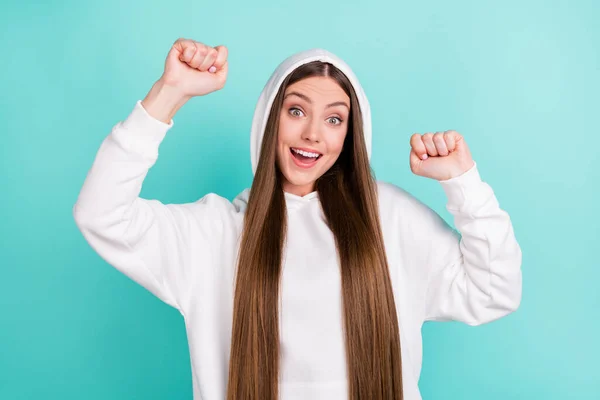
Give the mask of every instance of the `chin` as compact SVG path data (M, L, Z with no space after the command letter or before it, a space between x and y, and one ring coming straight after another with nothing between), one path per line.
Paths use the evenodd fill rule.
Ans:
M302 191L308 191L307 193L314 190L314 185L318 177L319 176L307 176L304 174L299 174L289 170L282 172L283 178L283 182L284 190L289 191L293 188L298 189Z
M305 187L309 186L313 187L316 181L316 179L305 179L292 177L292 179L290 179L286 178L287 182L294 186L301 187Z
M283 180L282 184L284 191L292 193L301 196L305 195L315 190L315 182L321 175L316 171L296 171L293 166L287 166L287 168L281 169Z

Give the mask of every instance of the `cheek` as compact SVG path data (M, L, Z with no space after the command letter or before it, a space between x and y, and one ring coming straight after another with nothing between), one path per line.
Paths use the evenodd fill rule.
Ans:
M337 135L332 135L331 139L328 141L327 146L328 150L332 155L339 156L339 155L343 149L343 147L346 135L344 134L339 134Z
M296 132L298 129L296 126L284 117L282 117L279 122L278 139L278 143L281 145L289 144L295 140L293 139L297 136Z
M282 140L282 136L278 134L278 137L276 149L276 160L279 166L282 167L281 163L284 158L284 143Z
M283 149L284 144L288 141L289 130L284 120L284 118L280 118L277 136L277 149L278 153L281 153Z
M277 136L277 160L279 167L283 169L285 163L282 164L288 155L289 151L288 146L298 142L295 135L294 130L294 125L280 121L279 128Z

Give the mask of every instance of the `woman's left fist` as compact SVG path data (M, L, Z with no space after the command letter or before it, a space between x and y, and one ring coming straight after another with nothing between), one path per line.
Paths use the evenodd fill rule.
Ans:
M444 132L428 133L421 135L416 133L410 137L410 143L411 147L410 156L410 167L412 172L417 175L434 179L439 181L453 178L462 174L471 168L474 164L470 151L462 135L452 129Z

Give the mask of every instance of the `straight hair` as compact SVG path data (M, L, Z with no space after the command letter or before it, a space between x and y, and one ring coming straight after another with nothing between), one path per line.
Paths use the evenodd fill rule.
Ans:
M300 66L288 75L280 87L272 105L266 126L255 176L249 194L237 263L227 395L227 400L277 400L279 392L279 294L282 266L282 256L287 228L287 212L282 184L283 176L276 163L279 119L286 88L300 80L315 76L330 77L350 96L351 103L348 130L341 154L331 168L316 181L315 185L327 224L334 235L340 267L349 400L403 400L403 394L400 337L396 309L379 217L376 180L370 166L363 134L363 123L358 99L351 83L341 71L330 63L315 61Z

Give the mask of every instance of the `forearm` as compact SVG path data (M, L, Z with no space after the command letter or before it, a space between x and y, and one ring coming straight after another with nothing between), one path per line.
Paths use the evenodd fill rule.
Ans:
M124 208L131 206L139 194L146 175L148 171L156 161L160 144L170 128L166 123L153 118L138 101L133 110L126 119L116 124L102 143L97 153L91 168L86 177L75 208L79 217L87 220L91 218L95 221L99 219L109 225L114 222L108 219L124 216Z
M142 104L145 109L152 117L169 125L176 112L191 98L183 95L180 90L167 84L160 80L158 80L152 87L146 96L142 101Z
M426 319L441 320L453 319L475 325L495 320L517 309L521 299L521 268L522 254L514 232L510 217L506 211L501 208L491 186L481 180L478 171L475 167L464 175L442 184L448 197L447 209L453 214L457 231L453 231L436 216L438 229L431 229L433 250L429 253L431 257L431 268L428 281L428 293Z

